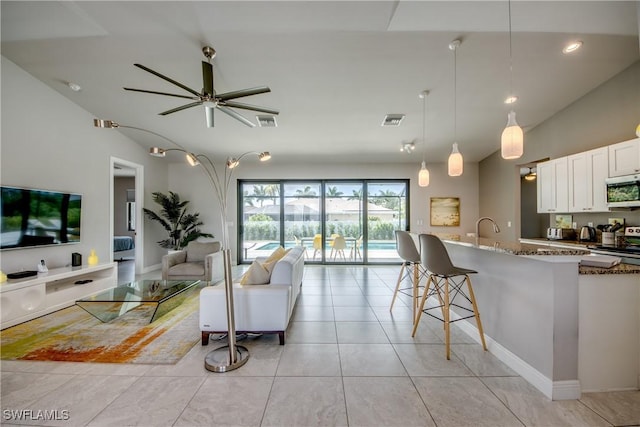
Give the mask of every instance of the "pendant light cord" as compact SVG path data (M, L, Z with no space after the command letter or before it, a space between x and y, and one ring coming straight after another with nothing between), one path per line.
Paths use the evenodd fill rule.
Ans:
M425 129L426 124L425 126L426 119L425 115L426 107L425 108L427 94L425 91L423 94L423 121L422 132L423 152L423 157L422 162L424 163L425 162L426 154L426 150Z
M510 74L510 97L513 97L513 71L512 62L513 64L512 57L512 34L511 11L511 1L509 0L508 3L509 26L509 52Z
M458 45L454 50L454 142L457 142L457 49Z

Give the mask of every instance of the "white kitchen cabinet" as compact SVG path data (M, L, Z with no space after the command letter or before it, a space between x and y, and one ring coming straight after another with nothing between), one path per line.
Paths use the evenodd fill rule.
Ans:
M567 157L560 158L537 164L537 209L538 213L559 213L568 212L568 162Z
M640 172L640 138L630 140L618 143L609 146L609 177L614 177L634 174Z
M572 155L567 157L568 169L568 208L569 212L604 212L608 211L606 196L606 188L605 179L608 177L609 167L608 159L609 151L607 147L600 148Z

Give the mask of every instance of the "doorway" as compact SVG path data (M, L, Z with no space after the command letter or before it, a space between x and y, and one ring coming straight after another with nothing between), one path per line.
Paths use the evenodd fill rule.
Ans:
M143 166L129 161L113 157L111 158L110 223L110 228L112 261L116 261L120 264L127 263L126 269L130 269L132 263L136 274L141 274L143 267L143 247L142 210Z
M537 211L537 162L520 165L520 226L521 224L520 235L521 238L538 238L546 236L546 229L549 224L549 218L548 214L539 214Z

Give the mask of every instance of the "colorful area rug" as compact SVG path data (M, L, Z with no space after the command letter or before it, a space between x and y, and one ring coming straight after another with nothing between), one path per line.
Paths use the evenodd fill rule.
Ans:
M201 336L198 324L199 291L201 287L195 287L186 298L183 303L154 322L149 323L154 307L149 305L142 305L107 323L103 323L76 305L61 310L4 330L0 332L0 358L4 360L26 360L150 364L175 364L199 341Z

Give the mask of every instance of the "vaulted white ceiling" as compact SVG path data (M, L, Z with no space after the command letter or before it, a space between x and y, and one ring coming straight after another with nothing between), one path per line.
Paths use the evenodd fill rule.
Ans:
M508 1L166 1L118 2L112 1L64 2L1 1L2 55L97 117L157 132L192 150L224 157L247 151L271 150L275 161L392 162L420 162L424 151L428 162L445 162L455 137L467 161L478 161L499 149L499 139L510 108L502 102L510 94ZM520 124L528 131L640 59L638 33L640 11L637 1L526 1L512 0L513 92L520 98L514 107ZM279 109L278 128L250 128L217 110L215 128L206 128L202 106L161 117L158 113L190 102L183 99L124 91L123 86L187 95L179 88L132 65L138 62L200 92L202 49L207 44L218 51L214 63L215 88L218 93L264 85L273 92L244 98L242 102ZM146 146L166 144L141 131L120 130ZM381 123L388 112L407 115L399 127L381 127ZM426 144L422 144L423 105L417 94L427 89ZM562 55L561 48L571 40L583 40L583 48L572 55ZM454 53L447 47L454 38L463 40L457 52L456 93L454 100ZM410 156L399 151L402 142L416 141L416 151ZM70 81L83 87L75 93L66 86ZM255 113L236 110L255 123Z

